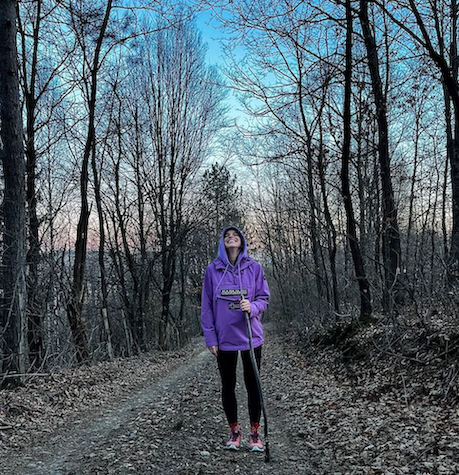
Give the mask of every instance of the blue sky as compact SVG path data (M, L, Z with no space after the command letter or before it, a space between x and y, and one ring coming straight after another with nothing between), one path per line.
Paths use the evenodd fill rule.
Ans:
M219 29L219 24L218 20L212 18L212 15L210 11L206 11L196 15L196 23L199 30L201 31L203 40L207 45L207 61L212 65L219 67L225 67L223 49L221 43L225 35L224 29ZM227 100L231 109L228 112L228 118L231 120L238 119L242 119L243 114L240 109L240 106L234 96L232 91L230 91ZM222 71L222 75L224 78L224 74Z
M208 47L207 58L210 64L216 64L220 65L223 63L222 59L223 53L221 46L220 39L224 36L224 32L218 29L218 21L212 18L210 11L205 11L196 16L197 25L201 32L204 41Z

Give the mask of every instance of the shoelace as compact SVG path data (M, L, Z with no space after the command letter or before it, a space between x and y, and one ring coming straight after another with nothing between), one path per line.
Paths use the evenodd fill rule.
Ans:
M238 432L240 431L233 431L231 436L231 440L232 442L236 442L238 438L240 433Z
M253 432L252 434L251 432L251 436L253 443L258 443L259 438L259 434L257 432Z

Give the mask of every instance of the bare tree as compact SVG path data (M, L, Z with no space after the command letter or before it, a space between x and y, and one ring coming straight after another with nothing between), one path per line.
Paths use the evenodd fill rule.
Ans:
M182 258L190 252L186 247L191 230L201 229L206 214L196 215L196 210L202 200L198 180L200 171L215 134L222 127L224 115L221 103L223 94L216 71L205 64L205 48L193 23L177 14L175 25L168 25L160 18L153 28L146 28L151 34L138 38L131 48L132 54L122 60L119 76L113 77L113 104L107 124L107 137L104 141L105 167L100 173L103 207L108 218L107 239L124 309L126 333L132 336L131 351L141 351L154 345L163 347L176 345L183 341L186 327L185 318L188 268Z
M1 371L5 376L12 372L11 382L19 382L26 369L27 354L26 321L26 311L27 299L25 275L26 267L26 238L25 173L21 107L19 93L19 76L16 41L17 29L17 2L12 0L1 0L0 5L0 112L2 149L0 155L3 166L4 192L3 199L3 245L2 274L3 294L0 325Z
M158 32L151 42L146 44L147 61L145 65L148 76L143 92L147 100L150 140L148 151L149 155L145 161L151 171L147 185L150 204L156 220L155 227L158 248L161 258L160 277L156 285L163 301L159 326L158 342L160 347L166 347L168 343L168 331L177 326L182 317L179 312L172 311L172 291L176 274L180 247L184 245L187 236L193 227L191 223L193 215L192 192L193 184L215 132L221 128L223 116L221 107L222 91L218 87L219 80L214 70L205 65L203 44L200 36L190 22L182 21L172 28Z
M341 175L342 187L342 192L347 221L347 236L353 259L356 279L358 283L360 294L360 320L367 323L371 315L372 309L370 287L369 283L366 277L363 258L361 252L356 228L354 212L351 196L349 180L349 167L351 151L351 100L352 78L352 52L353 22L351 4L351 0L346 0L346 64L344 76L345 84L343 120L343 140L342 163Z
M68 58L72 53L72 44L65 43L65 47L55 28L51 33L51 24L57 20L66 11L63 7L43 0L32 2L19 2L18 17L18 28L20 36L21 83L24 101L26 174L26 189L28 216L28 241L27 266L29 350L30 362L35 368L43 364L44 348L43 310L46 304L40 293L40 279L39 266L41 261L40 236L41 219L38 209L39 184L37 178L40 169L39 160L62 136L62 132L44 141L43 129L49 128L57 109L63 101L66 94L61 87L58 95L56 85L51 86L65 68ZM50 68L46 65L50 51L56 51L55 57L59 59ZM49 92L53 87L54 93Z
M450 167L452 198L452 227L448 263L448 274L455 281L459 275L459 143L458 134L459 120L459 91L458 76L459 66L457 60L457 18L458 6L456 0L448 2L416 2L412 0L406 2L397 2L397 9L391 11L387 9L385 5L378 2L378 4L388 17L405 32L407 38L417 45L422 47L440 73L445 103L445 122L447 145L447 150ZM443 230L446 236L446 227L443 223ZM443 222L447 214L443 211ZM444 192L443 197L446 203L446 196Z
M35 142L35 126L37 97L36 96L36 79L38 71L38 56L40 23L42 19L41 11L42 1L38 0L36 4L36 16L33 31L33 43L30 72L30 82L26 83L27 71L27 60L26 35L20 15L18 15L18 25L22 42L22 61L24 100L26 108L26 146L27 192L28 215L29 219L28 234L29 247L27 255L28 269L28 301L29 353L31 363L38 368L42 363L44 355L43 330L42 322L37 299L37 292L39 276L38 269L40 259L39 240L39 221L37 213L36 180L37 153Z
M397 207L392 184L391 157L389 146L389 132L387 114L387 104L380 72L380 64L376 42L371 27L368 14L368 0L360 0L359 15L366 47L376 111L378 126L378 147L381 181L382 203L382 221L383 225L382 236L383 262L385 279L383 303L386 307L386 311L391 311L390 303L393 299L396 291L401 292L399 284L401 265L401 252L400 237L397 214Z
M84 67L89 67L89 77L83 76L85 81L88 104L88 117L87 132L81 165L80 186L80 215L76 232L75 253L73 268L73 280L67 310L70 325L74 339L77 361L81 363L89 359L89 351L87 335L82 311L84 295L84 275L87 251L88 231L88 226L90 211L88 199L89 173L89 164L91 155L94 151L95 143L95 122L98 76L101 65L101 52L112 9L112 0L107 0L103 14L96 9L88 14L95 15L100 21L95 46L92 58L88 56L91 52L84 46L88 38L83 35L85 31L85 24L88 20L87 13L83 10L71 9L72 22L82 49Z
M231 66L228 70L228 75L234 88L239 91L246 111L253 119L251 126L244 130L244 137L251 136L248 146L243 150L247 163L274 162L287 169L295 187L302 190L305 204L302 208L309 214L309 221L303 225L304 239L309 247L314 264L307 269L314 277L318 296L330 310L339 311L339 293L336 266L337 235L334 223L330 186L327 174L327 139L330 133L325 122L326 111L335 109L330 100L339 72L338 43L332 40L310 41L314 37L328 37L318 33L320 23L317 18L323 18L324 29L328 28L328 19L334 7L322 15L308 4L300 3L294 9L290 1L274 2L259 1L250 3L239 1L226 8L221 2L217 2L217 9L224 8L225 25L234 36L234 45L242 45L248 52L246 61L242 62L232 54L233 42L227 48Z

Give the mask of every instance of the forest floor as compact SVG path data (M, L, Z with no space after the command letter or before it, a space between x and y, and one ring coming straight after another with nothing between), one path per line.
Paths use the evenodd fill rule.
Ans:
M249 452L247 446L247 410L242 377L237 388L240 400L240 414L245 444L238 452L222 450L228 434L220 402L220 382L215 358L205 349L200 339L179 352L150 354L91 366L61 370L49 376L34 379L23 387L0 392L0 473L11 475L160 474L188 475L211 474L312 474L316 475L413 474L459 474L459 409L455 392L456 364L435 358L426 365L418 361L396 357L344 363L336 350L323 346L304 352L299 350L299 338L281 339L269 330L263 352L262 378L269 423L269 440L271 460L268 464L263 454Z

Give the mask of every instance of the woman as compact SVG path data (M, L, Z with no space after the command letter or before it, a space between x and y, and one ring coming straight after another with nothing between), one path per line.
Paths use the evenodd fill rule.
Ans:
M264 277L262 266L247 255L246 239L240 230L232 226L222 231L217 258L207 267L203 283L201 319L206 345L210 351L217 359L222 382L222 403L230 427L231 435L226 448L236 450L240 448L241 438L235 391L237 359L240 351L243 364L245 385L247 390L251 432L249 436L249 445L251 451L263 451L263 446L259 434L261 407L257 384L250 357L246 320L243 312L248 312L253 338L254 352L258 367L260 367L263 332L261 317L268 305L270 295L268 285Z

